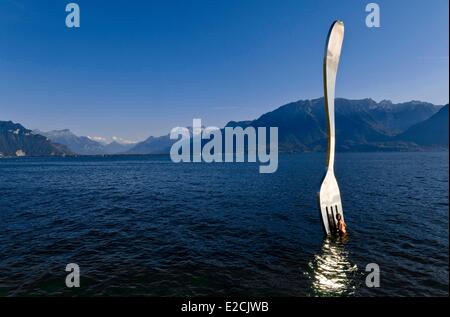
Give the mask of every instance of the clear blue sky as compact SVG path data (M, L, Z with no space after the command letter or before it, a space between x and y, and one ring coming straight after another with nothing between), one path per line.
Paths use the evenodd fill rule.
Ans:
M177 1L89 0L68 1L54 0L0 0L0 120L13 120L31 128L46 130L68 128L78 134L96 136L117 136L140 140L152 135L166 134L173 126L190 126L194 117L203 118L203 124L223 126L229 120L252 119L287 102L322 96L322 57L329 25L337 18L345 20L346 32L337 87L337 96L351 98L391 99L395 102L417 99L444 105L449 99L448 0L408 1L375 1L381 6L381 28L371 30L365 26L365 5L372 1L228 0L181 0ZM81 9L81 29L68 29L65 25L65 5L70 2L77 2Z

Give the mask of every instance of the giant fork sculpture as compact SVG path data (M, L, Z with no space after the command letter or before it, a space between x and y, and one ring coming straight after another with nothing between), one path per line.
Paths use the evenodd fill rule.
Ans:
M335 111L334 107L335 95L335 86L336 78L344 35L344 25L342 21L335 21L331 27L328 35L324 60L324 87L325 105L327 116L327 121L329 137L328 144L328 164L327 171L320 189L319 198L319 202L323 225L326 234L333 234L337 232L337 214L340 214L343 220L343 212L339 188L334 173L335 145Z

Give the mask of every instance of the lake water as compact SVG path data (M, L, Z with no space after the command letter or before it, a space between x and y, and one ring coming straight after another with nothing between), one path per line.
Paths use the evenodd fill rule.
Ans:
M345 241L324 238L315 197L324 172L325 154L280 155L279 170L273 174L258 174L258 165L253 163L217 164L194 163L174 164L165 156L152 156L0 159L0 295L93 295L102 296L125 295L186 296L204 295L295 296L339 295L362 296L448 296L449 270L449 198L449 153L337 153L336 172L340 187L349 234ZM81 286L78 290L65 288L65 265L72 262L77 263L81 270ZM368 288L365 283L367 263L377 263L380 268L380 288Z

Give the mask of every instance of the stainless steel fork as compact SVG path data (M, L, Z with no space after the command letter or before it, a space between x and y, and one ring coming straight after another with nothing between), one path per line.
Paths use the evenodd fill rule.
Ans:
M323 225L326 235L337 233L338 229L336 215L340 214L343 220L343 211L339 188L334 172L335 148L335 113L334 108L336 75L339 63L344 35L344 25L342 21L335 21L331 27L328 35L324 60L324 87L325 105L327 116L327 121L329 137L328 144L328 164L327 171L321 186L319 195L319 202Z

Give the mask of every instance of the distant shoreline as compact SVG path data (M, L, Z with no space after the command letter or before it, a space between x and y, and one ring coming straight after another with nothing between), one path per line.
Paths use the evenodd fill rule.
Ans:
M151 153L149 154L106 154L84 155L53 155L31 156L0 156L0 159L16 159L39 158L90 158L113 157L132 157L161 156L165 156L169 157L171 155L168 153ZM420 148L422 149L414 150L409 149L401 150L396 149L390 150L382 150L352 151L337 151L337 153L355 154L360 153L448 153L450 148ZM325 151L279 151L279 155L288 155L309 154L313 154L318 153L325 154Z

